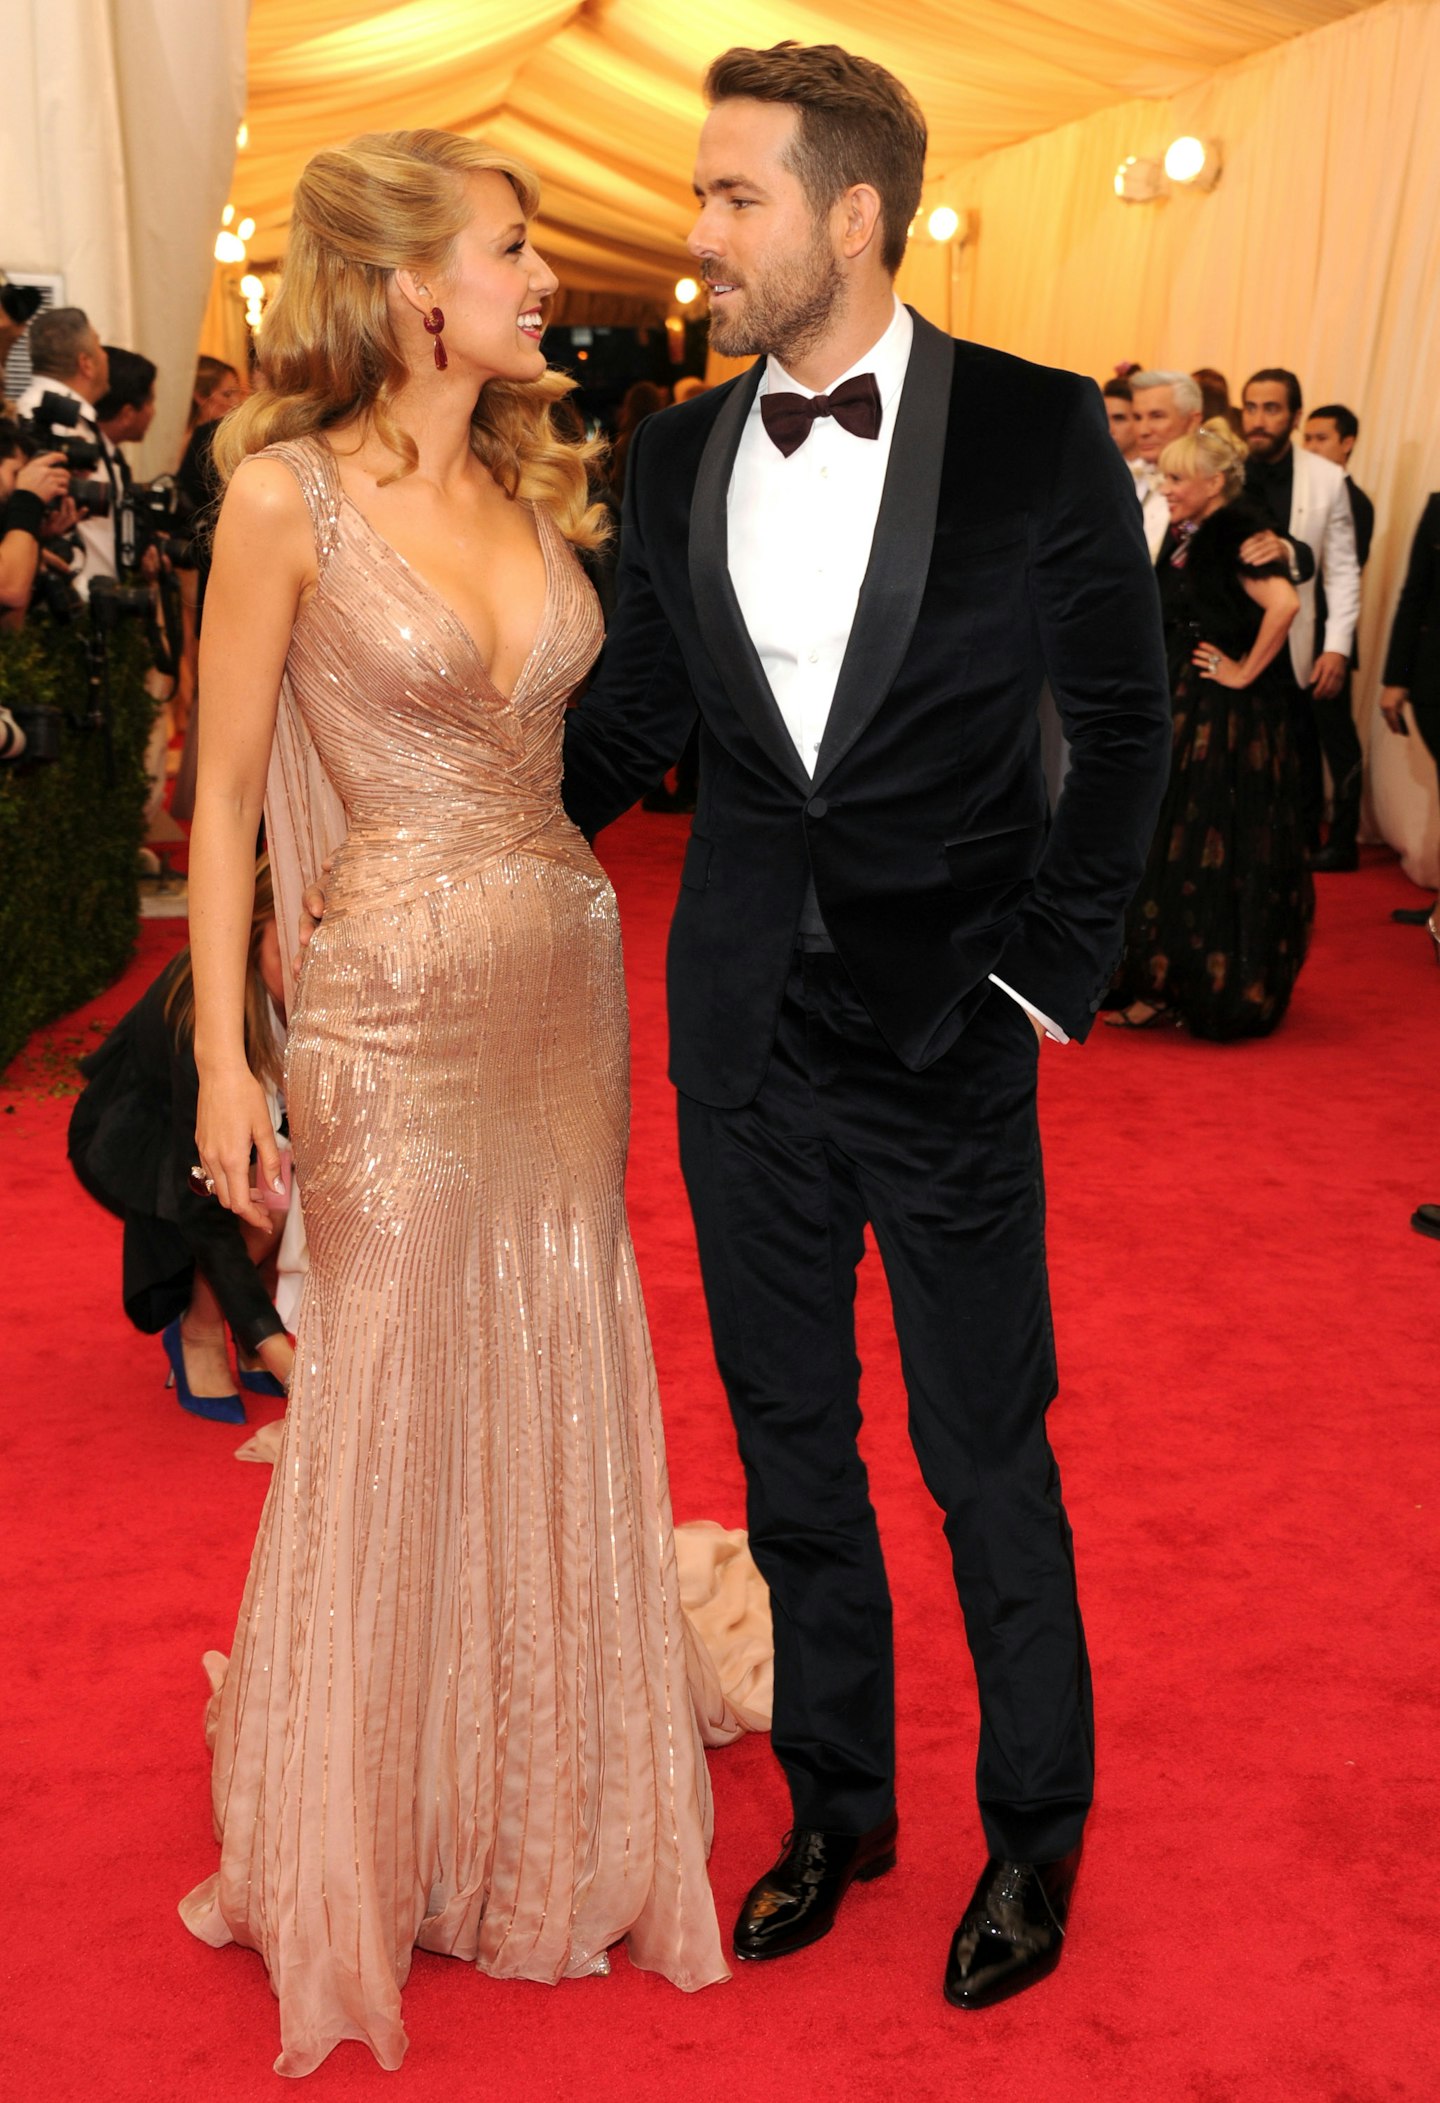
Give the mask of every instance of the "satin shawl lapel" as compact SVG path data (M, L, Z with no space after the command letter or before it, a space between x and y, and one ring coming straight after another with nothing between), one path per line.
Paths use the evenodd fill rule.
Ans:
M862 733L891 688L910 645L928 577L938 506L955 356L954 340L916 315L911 355L897 410L895 430L871 552L814 775L815 788Z
M730 480L743 429L766 366L761 357L749 373L732 388L714 423L700 462L691 505L689 543L689 578L701 638L727 694L760 744L785 776L809 792L810 781L781 714L742 615L729 572L727 503Z

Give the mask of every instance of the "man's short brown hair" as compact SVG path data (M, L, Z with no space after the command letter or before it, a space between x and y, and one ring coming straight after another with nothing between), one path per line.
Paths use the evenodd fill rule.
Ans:
M799 121L791 162L817 216L826 212L849 187L864 183L876 189L881 201L883 262L893 277L903 260L910 225L921 203L928 128L911 91L879 64L831 45L805 47L789 40L765 51L736 47L715 60L705 80L708 102L747 98L796 107Z

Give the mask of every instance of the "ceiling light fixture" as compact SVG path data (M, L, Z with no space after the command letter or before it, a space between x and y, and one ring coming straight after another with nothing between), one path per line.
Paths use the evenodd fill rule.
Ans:
M674 295L680 306L689 306L699 298L700 288L696 280L689 276L679 279L674 288Z

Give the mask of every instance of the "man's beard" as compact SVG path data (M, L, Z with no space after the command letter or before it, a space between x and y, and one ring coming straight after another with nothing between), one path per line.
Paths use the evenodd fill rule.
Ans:
M712 309L709 342L714 351L729 358L772 354L789 369L825 336L845 298L845 282L825 232L818 230L813 245L790 266L772 265L767 274L750 278L742 285L744 310L733 315Z
M1290 433L1275 434L1264 430L1246 434L1246 443L1251 456L1267 461L1274 461L1284 449L1290 438Z

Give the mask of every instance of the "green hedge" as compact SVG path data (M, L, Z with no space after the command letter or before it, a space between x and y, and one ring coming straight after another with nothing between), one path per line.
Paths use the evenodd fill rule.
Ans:
M16 634L0 634L0 704L54 704L64 715L62 756L54 763L0 762L0 1072L35 1030L112 984L133 954L138 926L138 866L148 788L143 761L156 704L145 691L146 644L131 622L111 638L111 719L109 735L86 721L89 710L84 625L65 629L38 621Z

